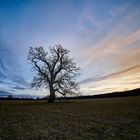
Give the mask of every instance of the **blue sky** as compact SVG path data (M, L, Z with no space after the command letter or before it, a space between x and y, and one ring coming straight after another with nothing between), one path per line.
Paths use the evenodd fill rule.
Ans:
M80 92L83 94L96 94L116 91L120 91L132 89L140 87L140 13L140 4L139 0L62 0L0 0L0 92L1 96L6 96L10 94L17 96L44 96L48 94L45 88L40 91L30 90L30 84L33 78L33 71L31 70L31 66L27 60L27 55L29 47L43 46L47 50L50 45L60 44L71 51L70 55L75 58L75 60L81 68L81 75L78 79L80 83Z

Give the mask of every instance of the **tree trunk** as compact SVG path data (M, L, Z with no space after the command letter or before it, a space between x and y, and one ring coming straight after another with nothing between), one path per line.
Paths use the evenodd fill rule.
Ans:
M53 85L50 85L50 95L48 101L49 103L53 103L55 99L55 92L53 88Z

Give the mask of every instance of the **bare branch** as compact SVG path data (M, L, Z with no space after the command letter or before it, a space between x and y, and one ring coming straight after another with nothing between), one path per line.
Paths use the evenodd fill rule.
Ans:
M49 53L44 51L43 47L36 47L34 48L30 47L28 55L28 60L32 63L33 67L33 69L37 72L37 76L34 78L33 85L40 87L43 85L49 85L50 91L50 97L51 97L55 96L55 92L57 92L63 95L64 97L64 95L73 93L73 90L75 90L77 85L76 80L77 75L78 77L78 73L79 69L73 61L73 59L69 58L69 52L66 48L65 50L61 45L55 45L54 47L50 47L50 55L47 54Z

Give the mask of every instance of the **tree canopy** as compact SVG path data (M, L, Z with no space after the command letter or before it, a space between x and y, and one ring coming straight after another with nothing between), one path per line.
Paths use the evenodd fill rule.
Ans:
M33 80L32 86L40 88L41 87L45 87L49 88L50 92L50 94L48 102L54 102L56 92L64 96L67 94L73 94L74 92L77 88L77 84L76 79L78 75L79 69L73 59L69 57L69 53L70 51L64 48L60 45L56 45L49 48L49 52L45 51L43 47L34 47L36 48L31 47L29 48L28 59L32 64L33 68L36 73L36 75Z

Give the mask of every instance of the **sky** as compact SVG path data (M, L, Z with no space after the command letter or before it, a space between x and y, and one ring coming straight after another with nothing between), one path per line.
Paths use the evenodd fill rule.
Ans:
M36 47L43 46L47 51L49 46L52 46L56 44L60 44L64 47L70 50L70 55L81 68L80 75L78 79L81 95L90 95L135 89L140 87L140 0L0 0L0 96L4 97L8 95L12 95L15 97L41 97L45 96L49 93L45 88L38 91L29 87L31 83L34 75L31 64L27 60L27 56L29 47Z

